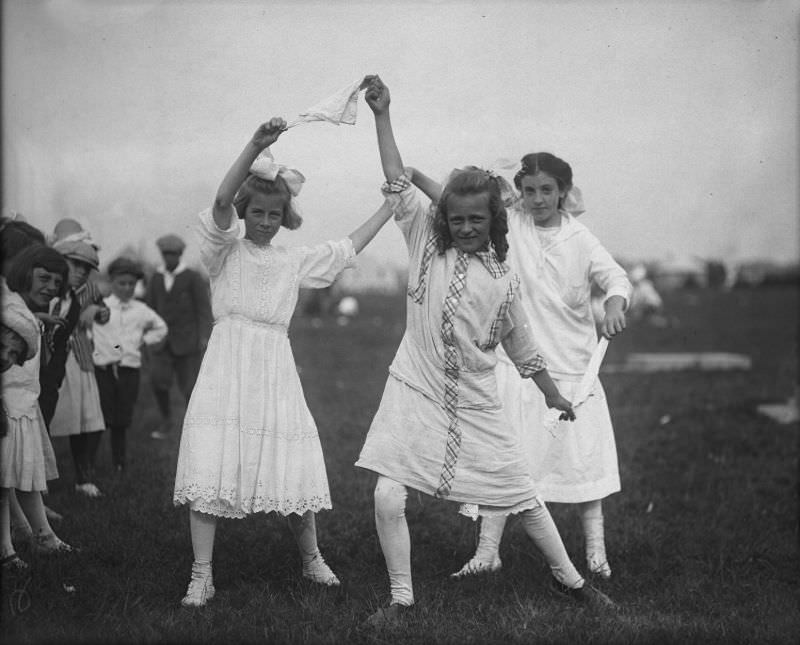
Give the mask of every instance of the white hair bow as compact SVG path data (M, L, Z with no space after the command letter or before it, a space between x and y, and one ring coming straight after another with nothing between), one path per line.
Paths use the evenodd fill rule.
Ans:
M279 175L283 178L287 185L292 196L298 196L305 179L304 175L297 170L275 162L268 147L255 159L248 172L256 176L269 181L274 181Z

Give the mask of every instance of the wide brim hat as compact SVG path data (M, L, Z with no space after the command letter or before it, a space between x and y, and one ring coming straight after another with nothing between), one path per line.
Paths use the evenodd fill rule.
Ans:
M53 248L67 258L88 264L96 270L99 269L99 258L96 247L88 242L83 240L71 240L65 239L54 243Z

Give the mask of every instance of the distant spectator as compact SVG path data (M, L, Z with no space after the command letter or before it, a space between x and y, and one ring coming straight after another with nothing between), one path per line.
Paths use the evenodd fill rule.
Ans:
M22 365L12 365L3 373L2 396L7 433L0 441L0 487L3 491L0 513L2 520L2 550L5 556L3 564L18 569L25 566L14 553L10 541L10 519L9 504L14 507L18 498L22 519L14 517L27 537L31 538L34 550L41 552L71 551L71 547L58 538L50 525L42 496L47 489L47 481L58 477L55 457L40 407L40 370L39 359L43 355L46 343L42 343L41 336L30 331L30 342L36 342L38 352ZM33 312L46 312L51 299L62 294L66 277L66 263L56 251L37 243L29 246L15 256L10 266L7 283L2 282L3 317L11 324L17 319L38 330L39 323Z
M106 324L109 318L109 311L96 284L89 281L90 273L99 268L99 258L97 248L86 235L80 238L69 237L54 242L53 248L64 256L69 266L69 289L65 297L56 302L52 313L57 315L66 314L74 306L78 306L79 320L69 339L64 379L61 386L54 416L50 424L51 436L68 436L76 474L75 491L92 498L102 495L99 489L93 481L95 457L105 426L92 357L92 342L89 335L94 324Z
M163 341L167 334L167 326L161 317L149 307L133 297L136 283L144 274L138 262L120 256L109 265L108 271L110 278L112 295L103 300L110 312L109 323L93 328L94 349L93 360L105 424L111 433L112 461L115 469L120 473L124 470L126 453L126 432L132 421L134 407L139 390L141 359L141 344L154 345Z
M152 386L162 420L161 426L150 434L153 439L166 439L173 428L174 423L170 399L170 388L175 377L187 405L197 378L204 351L211 333L212 321L209 285L200 273L187 267L181 259L186 244L179 236L169 234L159 238L156 242L163 259L163 264L152 277L147 293L146 303L165 320L169 331L165 342L151 352L150 374Z

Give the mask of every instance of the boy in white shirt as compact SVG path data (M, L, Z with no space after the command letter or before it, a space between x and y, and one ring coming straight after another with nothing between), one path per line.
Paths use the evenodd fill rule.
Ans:
M138 396L141 361L141 344L155 345L163 341L167 334L167 325L159 315L144 303L133 298L137 281L143 277L143 271L137 262L128 258L120 257L113 261L108 268L112 294L103 300L111 313L107 325L93 327L94 350L93 359L105 424L111 433L112 460L116 470L121 473L125 466L126 432L132 421L133 408Z

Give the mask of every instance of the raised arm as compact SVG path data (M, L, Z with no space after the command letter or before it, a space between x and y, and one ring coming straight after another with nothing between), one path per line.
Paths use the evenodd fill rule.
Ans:
M263 150L273 144L286 128L286 122L281 117L274 117L269 121L259 126L259 127L226 174L219 187L213 205L213 218L216 225L221 229L227 230L231 224L232 215L231 208L235 195L246 178L253 162Z
M358 253L370 242L380 229L388 220L392 216L392 211L387 201L384 201L380 208L366 221L358 228L349 235L356 253Z
M410 171L410 181L429 198L433 202L438 202L443 190L443 186L417 169L408 166L407 170Z
M374 113L375 119L379 150L383 171L387 181L391 181L402 175L404 171L402 159L394 138L389 111L390 97L389 90L377 75L365 77L364 81L367 85L365 96L366 101Z

